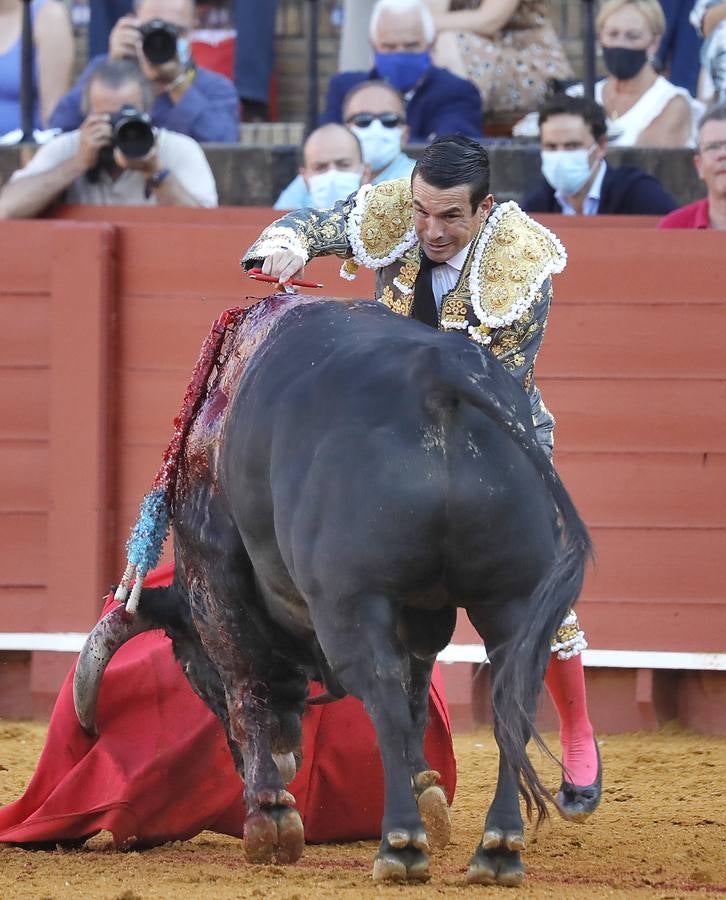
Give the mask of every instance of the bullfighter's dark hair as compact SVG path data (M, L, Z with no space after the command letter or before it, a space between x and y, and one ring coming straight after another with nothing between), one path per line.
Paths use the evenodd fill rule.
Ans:
M605 112L601 105L586 97L571 96L565 93L556 93L549 96L540 108L539 113L539 128L548 119L557 115L569 115L581 117L592 133L594 140L599 141L607 132Z
M476 140L460 135L439 136L428 145L416 163L412 173L412 182L415 177L419 177L428 184L440 190L469 184L471 205L473 213L489 193L490 177L489 159L486 149Z

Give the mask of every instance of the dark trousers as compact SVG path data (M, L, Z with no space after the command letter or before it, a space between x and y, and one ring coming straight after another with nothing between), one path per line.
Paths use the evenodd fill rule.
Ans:
M243 99L264 103L268 102L269 86L274 59L275 20L279 0L234 0L234 16L237 33L234 80L239 96Z
M133 7L133 0L93 0L91 6L88 41L89 57L107 53L109 35L118 18L131 12Z

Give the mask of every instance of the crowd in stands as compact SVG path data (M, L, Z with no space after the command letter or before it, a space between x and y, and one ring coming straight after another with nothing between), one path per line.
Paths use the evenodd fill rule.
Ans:
M356 0L344 3L339 72L330 79L319 125L303 142L299 173L277 198L275 208L327 207L363 185L410 175L414 161L405 152L407 145L424 145L440 135L458 133L486 141L492 122L517 122L512 133L541 141L541 178L523 186L523 207L534 213L667 215L664 227L724 227L726 148L722 110L726 94L726 3L721 0L602 0L596 18L598 52L606 75L595 84L594 101L584 97L584 86L577 82L545 0ZM274 62L274 32L278 1L226 0L228 20L236 28L236 56L224 74L196 63L192 47L200 13L193 0L100 0L91 4L88 63L73 84L74 40L67 0L32 0L33 123L40 142L45 128L58 132L0 192L0 217L41 215L58 202L217 205L215 186L200 143L239 141L240 124L269 118L269 84ZM680 216L673 199L653 176L633 167L614 167L606 161L608 146L694 147L694 163L709 195ZM9 144L21 137L21 43L23 0L0 0L0 133ZM122 110L136 114L139 130L152 136L150 146L118 145L117 124Z

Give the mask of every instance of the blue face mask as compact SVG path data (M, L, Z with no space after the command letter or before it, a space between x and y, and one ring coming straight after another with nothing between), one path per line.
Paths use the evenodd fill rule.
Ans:
M180 64L183 68L187 68L191 61L191 46L189 40L185 37L177 37L177 57Z
M590 164L589 155L595 144L588 149L583 149L548 151L541 151L541 170L544 177L554 190L568 196L574 195L582 188L600 161L595 161L594 165Z
M392 53L375 52L375 67L380 77L398 90L404 93L412 89L432 66L432 60L428 51L417 53L408 52Z

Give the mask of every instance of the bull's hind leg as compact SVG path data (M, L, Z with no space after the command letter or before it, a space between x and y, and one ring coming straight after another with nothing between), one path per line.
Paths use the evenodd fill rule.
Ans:
M519 805L518 774L503 756L499 737L501 730L507 723L500 722L495 709L494 722L495 739L500 748L498 778L494 797L486 817L481 840L469 863L466 880L472 883L497 884L508 886L519 886L524 879L525 869L519 852L525 848L524 827ZM504 650L514 629L506 627L506 611L500 611L496 623L491 616L484 618L475 611L468 610L469 617L481 636L485 637L492 673L492 684L496 678Z
M422 758L419 739L406 687L409 677L408 655L395 634L396 627L391 603L386 597L370 596L339 604L317 617L313 603L312 613L318 640L334 673L347 692L361 699L376 731L383 766L385 799L381 841L373 869L373 880L401 881L408 880L426 881L429 877L429 845L412 787L412 773Z
M410 653L410 677L408 685L408 693L414 729L414 739L411 752L413 786L416 800L432 850L441 850L450 842L451 820L449 804L443 789L439 786L440 774L431 769L425 757L424 741L428 718L429 695L432 671L437 653L449 643L456 623L456 611L452 606L435 611L423 610L405 607L399 615L398 632Z

